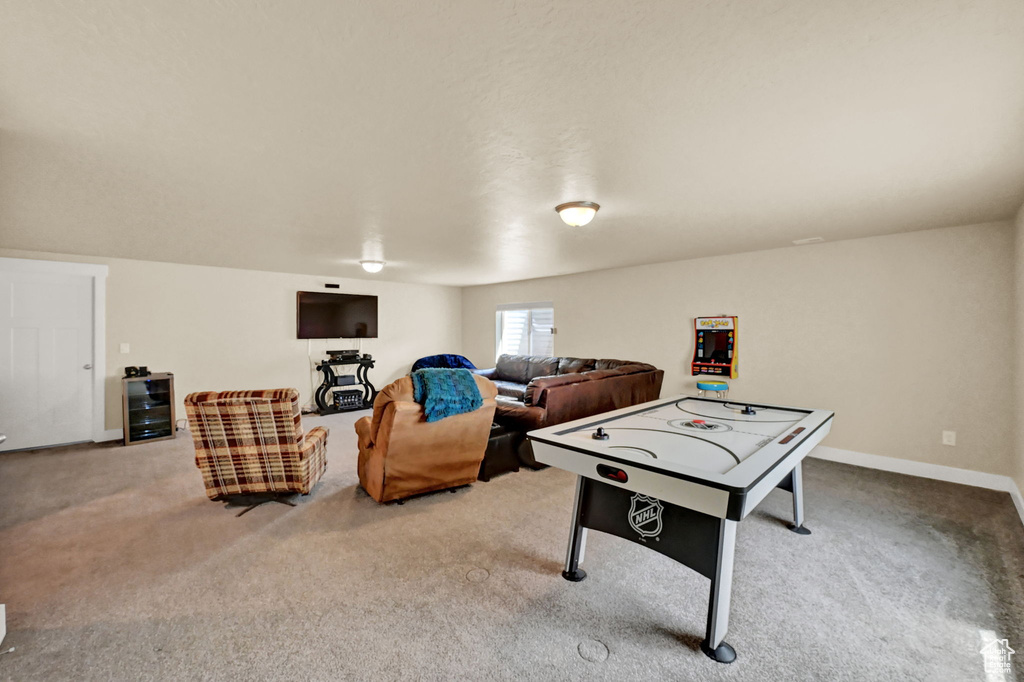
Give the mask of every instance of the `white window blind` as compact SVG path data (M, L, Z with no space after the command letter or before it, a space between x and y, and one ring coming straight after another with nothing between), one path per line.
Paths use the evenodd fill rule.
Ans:
M497 342L496 355L507 354L550 356L554 354L554 344L553 337L555 333L553 304L549 303L533 303L531 304L506 304L498 307L496 319L496 334Z

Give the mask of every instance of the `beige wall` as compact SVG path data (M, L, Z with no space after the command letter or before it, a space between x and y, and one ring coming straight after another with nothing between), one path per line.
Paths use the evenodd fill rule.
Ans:
M458 288L277 273L119 259L79 257L0 250L0 256L108 264L106 344L106 429L121 429L121 376L126 365L147 365L151 371L173 371L180 418L184 418L182 399L191 391L289 387L300 389L303 401L311 400L311 380L318 384L319 373L312 369L307 348L311 345L313 362L323 357L325 349L355 347L355 341L297 340L295 324L295 295L298 290L324 291L324 281L340 283L342 292L374 294L379 297L379 338L361 340L361 350L372 354L377 363L369 377L378 389L405 373L418 356L444 352L460 352L461 295ZM119 354L119 343L130 343L130 354Z
M667 370L663 396L695 390L687 367L693 351L692 326L695 315L738 314L740 378L730 381L735 398L834 410L838 416L826 445L871 454L915 460L1004 475L1011 472L1011 336L1013 261L1011 224L1000 223L927 231L468 288L463 290L463 350L479 367L494 364L494 308L501 303L550 300L555 304L556 354L620 358L649 362ZM941 430L957 430L957 446L941 446Z
M1014 466L1011 472L1019 490L1024 492L1024 206L1022 206L1016 217L1014 233L1015 291L1015 334L1013 338L1015 361L1015 398L1011 422L1014 429Z

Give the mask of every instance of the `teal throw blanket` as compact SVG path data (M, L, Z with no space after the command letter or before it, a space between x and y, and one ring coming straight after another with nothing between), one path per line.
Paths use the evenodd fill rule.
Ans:
M434 422L446 417L473 411L481 407L483 401L473 374L467 369L428 368L416 370L412 374L415 401L423 405L427 422Z

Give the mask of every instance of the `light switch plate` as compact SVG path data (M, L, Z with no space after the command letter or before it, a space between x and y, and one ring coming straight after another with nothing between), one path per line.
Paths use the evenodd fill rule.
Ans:
M956 446L956 431L942 431L942 444L949 446Z
M130 353L130 344L128 343L121 343L120 346L120 353L122 354L126 354Z

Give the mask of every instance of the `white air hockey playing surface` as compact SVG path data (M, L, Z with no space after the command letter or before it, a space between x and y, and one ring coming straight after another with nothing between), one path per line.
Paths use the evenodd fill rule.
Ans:
M744 405L725 402L708 402L691 398L682 399L610 421L603 427L610 438L605 441L594 441L592 423L569 431L566 435L596 449L639 462L657 460L659 465L682 472L688 469L698 469L719 474L726 474L774 439L792 429L807 416L809 412L772 408L759 408L754 415L743 415Z
M627 488L716 516L738 520L751 511L829 432L833 413L829 411L733 402L706 398L679 396L625 408L528 433L537 460L597 480L617 481L599 473L596 464L620 468L628 478ZM607 439L594 438L599 427Z

